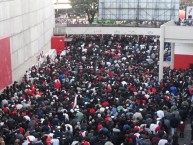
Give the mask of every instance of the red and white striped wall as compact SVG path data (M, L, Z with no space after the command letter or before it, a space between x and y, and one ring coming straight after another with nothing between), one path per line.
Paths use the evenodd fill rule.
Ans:
M176 43L175 45L174 58L174 68L177 69L186 69L190 67L190 64L193 64L193 44L185 44L181 43L180 45L180 43Z

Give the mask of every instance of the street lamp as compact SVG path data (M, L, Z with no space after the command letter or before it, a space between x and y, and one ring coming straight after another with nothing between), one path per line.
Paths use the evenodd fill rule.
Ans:
M101 16L102 24L103 26L103 21L104 9L104 2L101 2L102 8Z
M57 18L59 14L58 13L59 13L58 10L59 12L58 7L58 0L57 1L57 11L56 9L57 12L56 11Z

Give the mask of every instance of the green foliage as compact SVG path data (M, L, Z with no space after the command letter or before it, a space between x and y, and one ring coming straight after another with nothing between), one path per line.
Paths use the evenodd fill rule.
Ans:
M96 14L98 11L98 0L70 0L71 2L72 8L76 13L83 14L87 14L88 19L89 23L92 23Z
M105 19L101 22L104 24L115 24L115 20L109 20Z

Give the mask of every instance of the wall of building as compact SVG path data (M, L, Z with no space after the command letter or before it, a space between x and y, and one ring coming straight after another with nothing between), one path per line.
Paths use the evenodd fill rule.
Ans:
M193 27L187 26L173 26L167 25L165 28L165 34L164 36L165 42L169 42L182 43L193 43Z
M67 26L69 27L61 28L60 29L61 32L65 32L67 34L119 34L124 35L128 34L133 35L160 35L161 32L160 28L150 28L134 27L104 27L100 26L96 27L73 27Z
M177 43L175 44L174 59L174 68L179 69L186 69L190 67L190 64L193 64L193 44L185 44L181 43Z
M31 67L33 64L37 63L37 57L42 51L47 52L50 48L50 41L53 34L54 20L54 8L52 0L8 0L4 1L0 0L0 36L10 36L11 59L12 69L12 76L13 80L20 80L27 69Z
M169 42L174 44L174 55L171 57L173 58L171 64L172 62L171 66L177 69L186 69L190 67L193 62L193 34L193 27L187 26L178 26L172 21L170 21L161 26L160 45L161 50L160 51L160 62L163 63L161 59L161 55L163 52L164 46L164 42ZM159 79L160 81L163 77L163 65L161 66L160 64L159 70Z
M0 90L4 88L6 86L12 83L12 73L11 62L10 45L10 38L5 36L6 37L0 37Z

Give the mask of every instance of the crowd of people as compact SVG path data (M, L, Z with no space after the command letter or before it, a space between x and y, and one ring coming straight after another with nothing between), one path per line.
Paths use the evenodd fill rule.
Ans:
M178 145L178 138L182 138L187 117L192 118L193 108L192 102L193 86L193 71L188 69L184 70L178 70L165 68L163 80L159 81L158 76L159 44L159 38L152 36L142 36L138 39L133 36L104 35L103 37L99 35L90 35L84 36L74 36L73 40L62 55L53 60L48 57L41 67L34 66L27 70L21 83L16 82L2 91L0 98L1 103L0 116L0 145L65 145Z
M183 26L193 26L193 22L192 19L187 20L183 19L184 20L180 20L178 24L178 25Z

